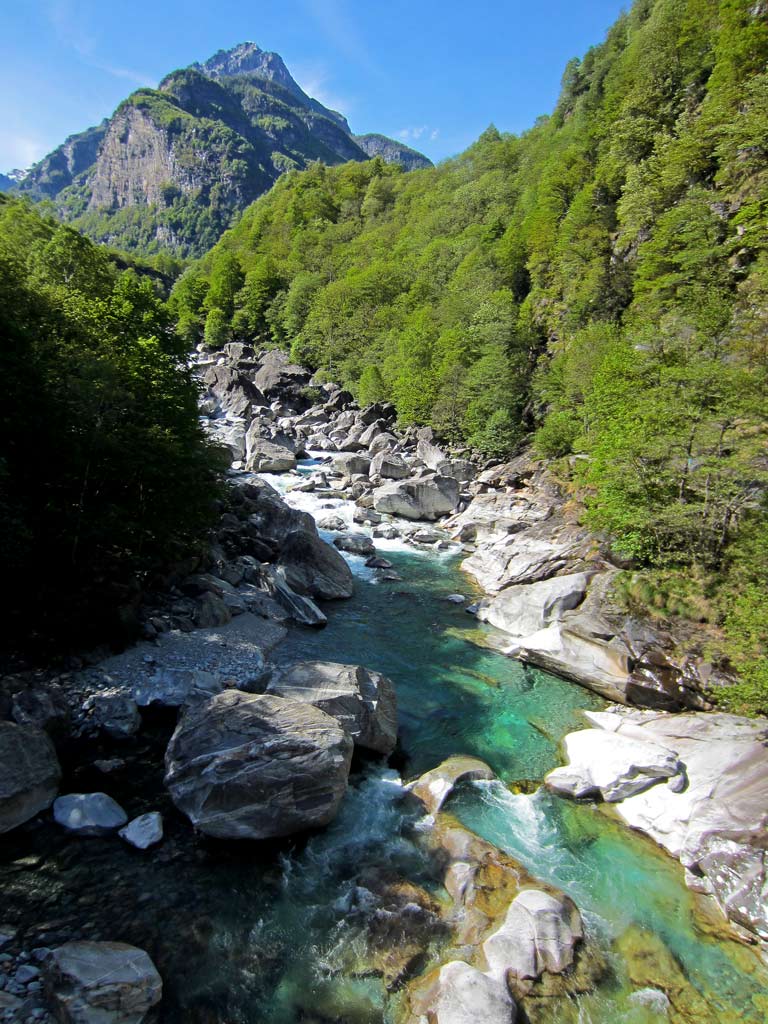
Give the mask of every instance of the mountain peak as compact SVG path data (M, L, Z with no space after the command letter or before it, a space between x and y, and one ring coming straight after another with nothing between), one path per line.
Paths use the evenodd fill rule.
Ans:
M212 78L224 78L251 73L257 74L278 84L303 97L304 93L292 77L280 55L274 52L262 50L257 44L251 41L245 41L229 49L221 49L202 64L196 63L192 65L194 69Z

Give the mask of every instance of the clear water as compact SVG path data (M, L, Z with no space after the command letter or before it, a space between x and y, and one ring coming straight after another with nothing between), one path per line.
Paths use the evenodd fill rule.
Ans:
M323 631L296 629L275 654L276 661L323 659L360 663L388 674L397 683L401 740L392 761L357 762L339 817L327 830L301 840L271 844L223 844L195 838L169 801L156 766L164 733L148 740L144 775L132 768L111 778L110 789L132 815L158 807L166 819L166 840L157 851L140 854L116 840L77 840L48 828L19 837L0 850L0 887L9 918L26 917L92 938L122 939L147 948L166 980L165 995L154 1020L168 1024L330 1024L381 1024L397 1020L398 991L390 991L369 963L371 907L404 878L426 895L441 895L440 881L413 837L418 812L403 792L403 782L456 753L475 755L490 764L504 783L467 785L456 793L449 808L468 826L517 857L533 874L562 887L574 897L612 968L599 992L574 1006L552 1007L551 1022L650 1024L657 1021L763 1022L768 1014L756 1006L766 981L751 953L709 934L676 864L595 809L568 804L543 794L525 795L557 761L561 736L581 724L579 710L603 705L584 689L497 655L476 642L487 630L445 596L473 592L458 568L458 553L423 553L393 542L381 546L403 580L381 583L360 558L349 557L358 584L353 599L325 606L330 623ZM632 991L646 984L632 979L614 944L630 926L660 938L671 954L677 1007L669 1017L631 1002ZM104 779L81 764L68 783L73 788L103 788ZM288 499L323 515L312 495L291 495ZM37 860L31 872L19 866L31 848ZM352 507L334 502L349 522Z

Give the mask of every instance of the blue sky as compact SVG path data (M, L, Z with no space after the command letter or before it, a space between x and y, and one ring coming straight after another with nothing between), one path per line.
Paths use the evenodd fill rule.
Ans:
M492 121L502 130L520 132L554 107L564 64L598 42L626 4L617 0L554 0L538 4L516 0L389 0L373 3L362 0L207 0L25 0L5 6L0 34L0 171L30 164L71 134L98 122L139 85L155 85L167 73L246 39L280 53L304 90L343 112L356 133L377 131L400 138L437 160L461 151Z

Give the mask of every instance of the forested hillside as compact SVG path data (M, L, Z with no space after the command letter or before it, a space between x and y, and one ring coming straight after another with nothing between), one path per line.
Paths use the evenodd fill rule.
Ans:
M3 647L32 645L39 656L51 638L60 647L130 635L130 621L124 617L139 595L139 582L188 552L212 516L220 456L204 440L197 418L197 390L185 365L185 351L152 277L118 269L109 253L68 228L43 219L26 203L0 196L0 376L3 388L2 423L3 451L0 461L0 565L13 605L7 609Z
M218 346L232 337L290 347L295 357L350 386L362 401L391 398L404 422L431 423L442 435L500 457L534 431L538 451L562 464L586 506L590 524L611 534L616 551L654 572L627 578L625 599L725 625L727 649L747 680L741 694L768 710L766 641L768 541L765 518L768 339L768 5L762 0L639 0L609 31L606 41L566 67L558 108L519 139L489 129L465 154L434 169L406 174L379 161L330 169L319 165L286 175L201 262L183 275L171 299L183 334Z

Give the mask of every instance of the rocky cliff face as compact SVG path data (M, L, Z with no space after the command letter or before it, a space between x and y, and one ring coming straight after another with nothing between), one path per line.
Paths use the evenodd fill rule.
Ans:
M356 143L371 159L379 155L387 163L397 163L402 165L407 171L425 168L433 166L431 161L421 153L407 146L380 134L372 133L353 137Z
M53 199L60 216L97 241L149 253L165 247L185 256L203 254L246 206L269 188L282 173L318 160L330 165L382 155L389 162L402 162L407 169L428 164L426 158L382 136L353 137L344 117L303 93L278 54L264 51L251 42L227 51L221 51L204 63L169 74L156 89L140 89L123 102L108 121L68 139L32 169L18 185L0 180L0 189L16 188L36 199Z

